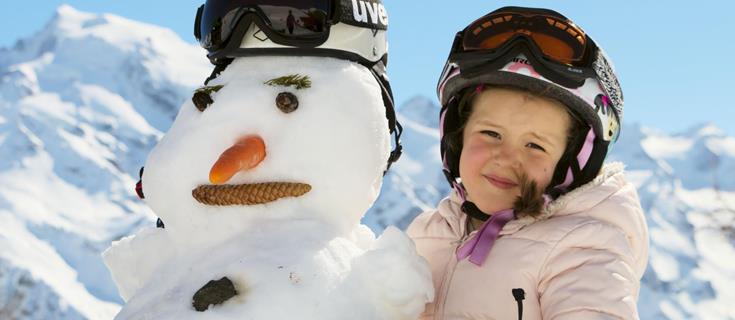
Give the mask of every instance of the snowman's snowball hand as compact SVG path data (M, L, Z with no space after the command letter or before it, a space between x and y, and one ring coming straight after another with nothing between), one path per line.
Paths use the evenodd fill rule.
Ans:
M384 232L375 242L371 250L367 251L353 262L353 272L359 273L365 282L365 289L369 290L378 305L383 305L388 313L388 319L416 319L420 313L424 310L425 304L433 300L434 290L430 270L425 259L417 254L414 243L405 234L395 227L388 227Z
M370 228L365 225L361 224L354 228L348 237L348 239L358 246L362 250L368 250L372 247L376 240L375 235Z
M172 255L174 248L165 230L161 228L146 228L135 235L126 237L112 243L112 246L102 253L104 261L110 271L122 298L126 301L135 294L135 292L148 282L156 269Z

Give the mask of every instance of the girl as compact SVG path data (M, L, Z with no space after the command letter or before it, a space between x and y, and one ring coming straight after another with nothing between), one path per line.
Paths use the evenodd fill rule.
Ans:
M616 77L605 56L588 35L561 14L550 10L513 7L504 7L481 17L457 34L438 86L439 99L442 105L440 131L444 172L454 191L432 211L421 214L409 225L408 232L431 267L436 293L434 302L426 306L422 319L638 319L636 301L648 254L647 227L634 186L626 182L621 163L602 165L610 146L618 137L623 104L622 94Z

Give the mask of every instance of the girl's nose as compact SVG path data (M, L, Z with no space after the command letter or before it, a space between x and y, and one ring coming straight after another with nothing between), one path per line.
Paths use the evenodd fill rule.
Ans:
M520 164L519 151L515 148L511 146L507 143L504 143L496 148L494 156L494 160L498 165L516 167Z
M266 148L264 140L260 137L256 135L254 136L247 136L240 139L232 146L223 152L210 170L209 179L212 184L221 184L227 181L238 172L248 170L257 166L266 156Z

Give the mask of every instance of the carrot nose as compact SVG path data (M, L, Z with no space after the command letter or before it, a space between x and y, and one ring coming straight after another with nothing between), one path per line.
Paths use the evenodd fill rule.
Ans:
M209 179L212 184L221 184L227 181L239 171L248 170L257 166L266 156L265 144L262 138L258 136L248 136L238 140L235 144L223 152L210 170Z

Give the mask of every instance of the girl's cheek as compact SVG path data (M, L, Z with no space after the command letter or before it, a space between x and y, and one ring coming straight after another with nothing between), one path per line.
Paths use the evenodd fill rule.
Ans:
M525 168L528 175L535 180L540 187L545 188L550 182L555 168L555 164L550 164L541 158L530 160Z
M460 175L475 175L483 169L481 168L485 165L490 153L486 143L485 143L479 139L470 138L466 140L460 155Z
M483 153L485 148L481 143L477 143L477 141L469 141L471 142L463 147L467 149L467 154L478 154Z
M480 138L474 137L470 137L466 142L463 147L462 156L466 155L475 158L480 158L486 156L490 149L487 144Z
M460 156L460 165L465 167L465 169L470 169L474 171L482 165L484 157L483 157L482 153L479 148L467 148L470 146L466 146Z

